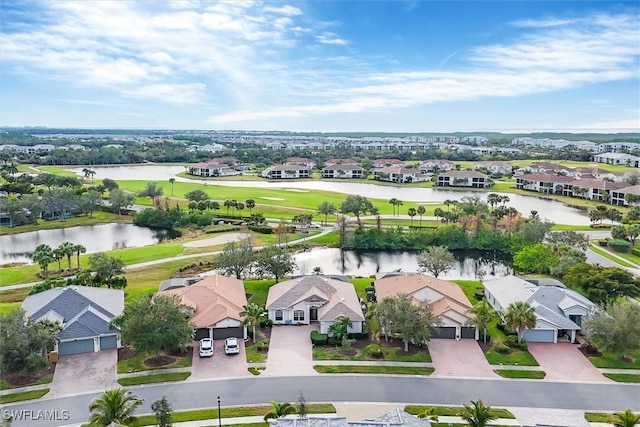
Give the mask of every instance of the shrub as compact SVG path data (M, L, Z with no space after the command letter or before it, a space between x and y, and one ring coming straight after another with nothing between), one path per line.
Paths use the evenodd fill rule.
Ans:
M524 341L522 341L518 346L518 348L524 351L526 351L528 350L528 346L526 342Z
M368 355L372 358L377 359L381 359L385 357L384 353L380 347L378 346L376 346L369 349Z
M599 246L606 247L608 244L608 239L598 239L597 242Z
M518 339L516 335L508 335L505 340L504 343L506 345L512 348L518 347L519 343L518 344Z
M510 352L510 348L507 346L503 344L497 344L494 346L494 350L498 353L503 354L507 354Z
M485 293L485 291L483 287L476 287L474 293L474 295L475 299L480 300L484 299Z
M262 234L273 234L274 230L270 227L252 226L247 227L252 231Z
M267 318L262 318L259 323L260 327L263 328L273 327L273 322L271 319Z
M362 332L360 333L352 333L348 334L348 337L352 339L367 339L369 336L370 331L367 323L363 323L362 328Z
M311 331L310 335L310 339L311 339L313 345L326 345L328 342L328 338L329 338L327 334L321 334L317 331Z
M612 239L608 241L608 247L617 252L628 252L631 246L631 243L625 240L621 239Z
M632 254L636 256L640 256L640 249L637 248L633 248L631 251Z

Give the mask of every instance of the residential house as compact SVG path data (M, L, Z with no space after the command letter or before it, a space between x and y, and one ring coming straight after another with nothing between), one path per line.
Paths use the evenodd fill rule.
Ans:
M287 416L274 419L270 421L270 427L430 427L432 423L426 418L419 418L397 408L379 417L371 419L365 419L361 421L348 421L346 417L311 415L305 417L293 416Z
M373 160L373 168L380 168L394 166L405 166L404 162L398 159L377 159Z
M308 158L300 157L290 157L286 159L286 164L299 165L306 166L311 169L316 165L315 161L312 160Z
M567 176L569 176L571 172L570 168L553 163L545 162L540 163L534 163L530 165L524 167L519 170L525 174L530 173L553 174L557 174Z
M557 194L571 196L573 195L572 189L577 179L568 176L552 174L538 173L531 173L516 177L516 188L530 191L534 191L546 194Z
M237 170L231 166L225 163L220 162L220 163L210 160L212 161L199 163L195 165L188 168L188 174L204 177L218 177L240 175L243 173Z
M473 170L485 170L491 175L511 175L513 170L513 166L511 162L505 161L485 161L483 162L478 162L473 165Z
M338 164L347 165L354 165L358 164L358 162L350 158L344 159L340 159L332 158L325 161L324 164L325 167L334 165Z
M311 174L311 169L307 166L301 165L285 164L277 165L267 168L262 172L261 176L265 178L272 179L299 179L310 178Z
M609 203L611 199L612 192L630 186L626 183L622 182L612 182L607 180L591 178L592 179L580 179L571 183L572 188L571 191L571 195L581 198Z
M432 338L441 338L458 339L463 338L478 339L478 328L466 325L471 317L469 313L473 306L459 286L455 283L422 274L389 274L375 281L374 286L378 302L385 298L405 294L420 302L427 302L430 306L434 315L438 316L442 322L441 327L433 329Z
M185 282L185 286L161 291L156 295L174 295L178 297L181 303L192 310L191 320L196 328L195 335L196 340L209 337L215 340L224 339L230 337L247 338L246 326L242 325L243 318L239 315L243 310L243 306L248 305L243 282L235 278L219 275L211 275L191 284Z
M332 164L334 165L325 166L322 171L322 178L328 178L349 179L353 178L358 179L364 178L364 170L362 167L355 164Z
M21 305L27 317L35 321L46 320L59 323L63 329L56 335L55 350L61 355L67 355L94 352L110 349L116 349L121 347L121 340L120 331L109 324L112 320L123 313L124 307L124 292L119 290L84 286L56 288L28 296Z
M418 169L421 173L429 174L446 171L452 170L456 167L453 161L442 159L429 159L423 161L419 164Z
M469 187L476 188L485 188L491 186L491 181L487 175L474 171L461 171L451 170L438 174L436 185L441 186Z
M409 168L397 165L399 166L391 166L373 169L373 176L376 180L400 183L422 182L430 180L430 176L422 173L417 169Z
M318 275L303 276L278 283L269 288L266 306L268 313L268 318L276 324L310 324L315 321L319 323L321 333L327 333L331 324L341 317L346 316L351 320L352 325L349 329L349 333L360 333L363 329L362 325L365 320L361 305L352 284L345 280Z
M630 204L626 200L626 195L629 194L640 197L640 185L636 185L632 186L626 186L620 189L616 190L612 190L610 193L610 203L614 205L622 206L626 206Z
M596 309L595 304L578 293L565 287L551 284L547 285L542 281L539 286L533 279L529 281L513 275L484 282L485 298L498 314L503 318L509 306L516 302L526 302L534 308L536 317L536 323L535 327L524 332L524 340L528 342L540 342L557 343L559 338L564 337L572 342L576 341L576 333L581 330L583 319Z
M640 167L640 157L629 154L619 152L617 153L609 152L611 153L602 153L594 155L594 161L600 163L615 165L619 165L633 167L637 168Z

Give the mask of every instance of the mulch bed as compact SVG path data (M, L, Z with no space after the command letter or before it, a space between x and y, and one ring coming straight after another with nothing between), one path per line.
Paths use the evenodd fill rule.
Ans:
M52 365L48 367L35 372L31 374L24 374L20 372L10 373L2 373L2 380L11 385L11 386L20 387L32 385L45 376L53 374L54 370L54 366Z
M481 340L479 340L478 343L484 354L491 350L493 343L488 341L488 342L485 343Z
M136 352L133 348L129 347L122 347L118 349L118 360L125 360L130 359L136 356Z
M154 368L158 367L162 367L170 365L176 362L178 360L174 357L165 355L160 355L158 356L154 356L146 359L141 363L147 367Z

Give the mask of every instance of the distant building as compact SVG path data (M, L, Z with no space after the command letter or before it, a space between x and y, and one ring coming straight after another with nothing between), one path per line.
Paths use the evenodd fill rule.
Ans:
M275 179L307 179L311 177L311 171L308 166L287 164L277 165L265 169L261 174L262 178Z
M487 175L474 171L457 171L453 170L438 174L436 185L439 186L467 187L476 188L485 188L491 186L491 181Z
M364 178L364 169L360 166L353 164L332 164L334 165L325 166L322 171L322 178L354 179L360 179Z
M615 165L619 165L633 167L637 168L640 167L640 157L634 156L629 154L618 152L609 152L605 153L594 155L594 161L600 163Z

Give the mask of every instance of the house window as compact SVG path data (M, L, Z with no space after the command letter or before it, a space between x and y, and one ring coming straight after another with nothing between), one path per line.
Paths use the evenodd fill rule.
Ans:
M282 321L283 319L283 311L281 310L276 310L275 313L275 321Z
M302 310L295 310L294 312L294 316L293 320L296 321L304 321L304 311Z

